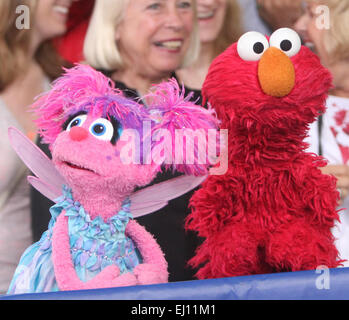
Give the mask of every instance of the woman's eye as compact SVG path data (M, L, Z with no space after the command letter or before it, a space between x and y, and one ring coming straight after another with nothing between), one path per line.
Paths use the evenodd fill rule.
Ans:
M295 55L300 51L301 47L301 40L298 34L294 30L287 28L283 28L276 30L271 36L269 41L271 47L275 47L283 51L287 56L291 57Z
M160 8L161 4L158 2L154 2L156 3L153 3L147 6L147 9L156 10Z
M246 61L259 61L265 51L269 48L269 44L267 38L258 32L251 31L246 33L240 37L239 41L238 39L237 50L240 58Z
M102 140L107 141L111 141L114 135L114 127L112 123L108 120L104 118L99 118L92 123L89 128L90 133L96 138Z
M192 5L191 1L181 1L178 3L178 7L182 9L184 9L191 8L192 6Z
M75 117L71 120L67 126L66 131L70 131L71 128L75 126L82 126L85 121L87 117L86 113Z

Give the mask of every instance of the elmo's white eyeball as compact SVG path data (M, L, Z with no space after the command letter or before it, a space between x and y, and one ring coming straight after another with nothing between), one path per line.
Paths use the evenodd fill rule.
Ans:
M279 49L284 52L287 56L291 57L295 55L300 51L301 47L301 40L298 34L294 30L287 28L283 28L276 30L271 36L269 42L271 47L275 47Z
M267 38L263 34L254 31L250 31L241 36L237 44L237 51L242 60L249 61L259 61L265 51L269 48L269 44Z

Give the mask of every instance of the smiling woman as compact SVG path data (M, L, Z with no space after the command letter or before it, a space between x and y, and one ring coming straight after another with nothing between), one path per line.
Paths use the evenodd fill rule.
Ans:
M129 88L134 88L141 95L147 93L152 84L158 83L169 78L175 70L180 67L189 65L198 55L199 41L197 34L197 25L195 15L195 0L125 0L119 1L105 0L96 2L94 10L86 37L84 49L85 58L89 64L97 69L102 69L111 73L111 77L114 81L121 82Z

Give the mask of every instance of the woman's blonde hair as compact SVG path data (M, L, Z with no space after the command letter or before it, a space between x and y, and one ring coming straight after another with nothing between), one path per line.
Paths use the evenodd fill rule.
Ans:
M330 16L330 27L324 34L324 42L325 48L332 64L338 61L349 59L349 0L318 0L314 2L316 2L329 8Z
M123 15L128 4L128 0L96 0L92 15L84 42L84 58L88 64L97 69L103 69L109 71L119 70L123 68L123 61L116 42L115 36L117 27L123 19ZM198 56L200 43L198 31L198 27L196 17L196 9L195 0L194 1L194 13L195 21L193 30L191 36L190 46L186 54L180 67L184 67L190 65L196 58Z
M13 82L20 74L24 72L27 65L28 52L31 44L32 28L26 29L19 29L16 25L16 20L18 16L15 9L20 5L28 6L30 15L29 18L31 23L35 18L35 13L37 0L1 0L0 3L0 93L7 86ZM57 54L50 41L44 41L39 47L35 53L35 59L49 78L53 79L59 76L62 71L62 65L69 65Z
M230 46L233 43L237 41L244 32L242 23L241 10L240 6L236 0L226 0L227 2L226 10L223 25L217 38L214 45L215 49L214 56L213 58L217 56Z

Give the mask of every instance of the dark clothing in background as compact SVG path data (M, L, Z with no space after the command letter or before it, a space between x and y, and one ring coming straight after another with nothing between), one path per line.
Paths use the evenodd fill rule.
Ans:
M188 207L190 199L194 191L191 191L184 195L169 202L167 206L155 212L136 219L149 232L154 236L165 254L169 267L169 282L178 281L193 280L196 271L187 266L187 261L194 256L196 248L200 245L200 239L192 232L184 230L184 223L185 219L190 212ZM34 241L38 241L43 232L47 230L48 224L50 217L49 208L54 204L32 188L31 193L32 224ZM182 173L174 173L167 171L165 172L160 172L151 184L162 182L180 175ZM127 97L135 99L139 98L138 94L134 89L128 88L122 83L116 81L115 86L123 91ZM194 93L192 100L199 104L201 103L201 92L197 91L185 89L186 95L191 91ZM43 145L38 141L39 146L46 154L50 154L47 145Z

